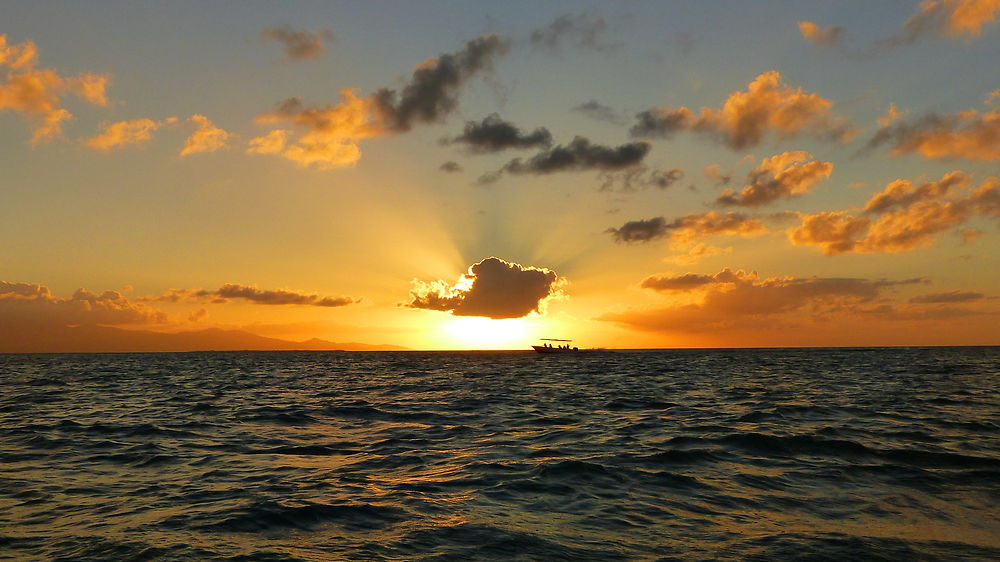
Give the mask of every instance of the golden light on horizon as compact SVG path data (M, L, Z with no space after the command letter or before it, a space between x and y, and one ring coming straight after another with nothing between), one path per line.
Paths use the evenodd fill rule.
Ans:
M443 344L454 349L462 348L469 349L514 349L527 348L530 339L529 330L532 326L524 318L503 319L497 320L484 317L467 316L454 318L444 325L443 330L447 335L448 341Z

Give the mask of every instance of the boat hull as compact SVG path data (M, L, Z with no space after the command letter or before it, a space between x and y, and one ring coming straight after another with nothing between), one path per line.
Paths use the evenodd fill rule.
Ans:
M551 354L566 354L579 353L583 351L575 348L563 348L542 346L536 345L532 345L533 349L538 353Z

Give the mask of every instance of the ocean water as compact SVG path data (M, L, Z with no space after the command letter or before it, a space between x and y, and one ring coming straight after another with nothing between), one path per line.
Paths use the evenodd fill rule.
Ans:
M690 350L551 356L522 352L417 353L311 352L66 355L0 355L0 559L85 560L326 560L349 559L456 560L1000 560L1000 348Z

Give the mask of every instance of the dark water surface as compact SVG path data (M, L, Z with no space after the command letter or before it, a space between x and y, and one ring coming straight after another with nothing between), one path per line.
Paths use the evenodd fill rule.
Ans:
M566 357L519 353L222 353L72 355L0 355L0 559L248 559L281 560L386 559L478 560L755 559L885 560L1000 559L1000 348L918 348L910 349L703 350L636 352Z

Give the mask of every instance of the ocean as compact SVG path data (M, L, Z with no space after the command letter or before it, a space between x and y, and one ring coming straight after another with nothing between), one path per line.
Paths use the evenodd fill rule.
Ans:
M1000 348L950 348L676 350L545 356L527 352L250 352L0 356L0 559L77 560L1000 560Z

